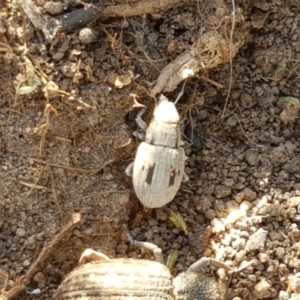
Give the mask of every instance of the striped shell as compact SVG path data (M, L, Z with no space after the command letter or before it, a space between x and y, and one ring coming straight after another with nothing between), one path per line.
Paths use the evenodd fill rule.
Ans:
M173 288L172 277L167 267L157 262L144 260L126 259L114 259L112 260L103 260L90 263L78 267L66 276L56 292L54 299L59 300L77 299L84 300L109 300L124 300L135 299L146 300L173 299Z

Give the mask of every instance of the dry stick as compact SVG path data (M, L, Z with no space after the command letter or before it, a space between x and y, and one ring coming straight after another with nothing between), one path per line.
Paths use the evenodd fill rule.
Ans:
M88 7L72 11L71 13L68 13L46 20L45 16L41 14L32 1L33 0L17 0L17 2L31 21L35 28L43 32L46 40L50 41L59 27L64 31L70 32L81 28L94 21L98 18L106 19L110 17L123 17L141 15L149 13L155 13L172 8L172 7L178 3L183 2L183 0L163 0L157 1L141 0L131 5L127 4L108 6L103 9L103 4L102 0Z
M257 144L249 138L244 129L239 118L238 117L234 112L233 110L232 113L238 122L243 133L243 134L249 142L254 144L254 145L258 146L258 144Z
M29 183L22 181L16 181L22 185L26 186L31 188L29 192L31 193L34 189L41 189L45 190L48 189L44 186L38 185L34 183L32 184L33 183ZM14 180L12 177L11 180ZM25 197L28 198L28 195Z
M5 289L8 283L8 280L9 276L7 272L3 270L0 269L0 294L1 292L1 291Z
M164 0L156 1L142 0L135 3L128 5L130 4L121 4L113 6L109 6L105 7L101 16L101 19L105 19L111 17L123 17L140 15L149 13L149 14L158 12L169 9L173 7L177 4L181 2L183 2L183 0Z
M205 76L202 76L203 79L213 85L220 89L224 87L223 85Z
M59 203L57 196L56 190L55 187L55 183L53 173L51 169L52 168L49 168L49 172L51 180L51 188L53 196L54 201L58 210L62 220L63 220L64 215Z
M89 7L75 10L70 13L63 14L59 16L54 18L50 18L47 23L47 27L50 28L53 33L60 27L62 31L72 32L83 27L101 17L102 21L110 17L124 17L155 13L171 8L178 3L183 2L183 0L163 0L157 1L141 0L131 5L127 4L122 4L110 6L103 8L102 1L95 3ZM23 1L25 0L18 0Z
M58 113L56 109L49 103L47 103L45 108L44 111L44 115L46 120L45 123L40 126L41 130L42 128L42 133L39 148L39 157L41 157L42 156L47 133L50 126L50 112L53 112L57 117L58 115Z
M229 98L231 92L232 86L233 65L232 58L232 49L233 37L235 26L236 19L235 0L232 0L232 19L230 35L229 46L230 72L230 78L228 90L226 98L224 107L222 112L221 119L221 121L224 117L224 116Z
M15 282L13 287L10 290L2 292L0 296L0 300L7 300L11 298L16 296L26 288L26 286L31 280L38 270L40 266L45 260L49 255L52 249L56 244L60 242L67 232L69 231L77 224L81 221L81 215L78 213L74 213L70 221L63 227L59 233L54 236L47 246L44 247L36 260L31 266L25 275L18 278Z

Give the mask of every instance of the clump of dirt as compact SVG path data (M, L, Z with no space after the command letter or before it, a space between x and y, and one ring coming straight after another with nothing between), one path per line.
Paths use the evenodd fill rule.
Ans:
M76 266L81 253L87 248L101 251L111 257L152 257L130 246L121 233L120 223L131 221L139 207L130 179L123 172L133 159L138 142L131 134L137 127L134 120L141 104L146 105L149 117L156 101L151 97L162 92L170 99L176 98L185 81L185 92L177 105L186 139L185 150L188 157L186 167L190 180L182 185L174 200L166 206L156 210L131 232L134 238L151 242L162 248L165 258L176 249L180 253L173 269L174 276L203 256L216 258L234 269L249 264L229 281L228 299L297 299L299 295L299 220L300 179L299 141L300 123L298 116L300 87L298 72L300 53L300 29L296 26L300 8L300 1L169 1L142 1L129 2L125 1L107 1L84 4L79 1L31 1L14 0L3 2L0 13L0 191L0 299L7 299L10 291L15 291L15 299L50 299L65 275ZM187 225L187 235L169 221L170 210L181 215ZM74 31L71 27L60 28L58 22L65 13L76 19ZM73 213L81 213L81 222L66 227ZM84 11L89 13L83 29L76 27ZM63 228L65 232L52 244L53 239ZM35 265L40 253L46 253Z

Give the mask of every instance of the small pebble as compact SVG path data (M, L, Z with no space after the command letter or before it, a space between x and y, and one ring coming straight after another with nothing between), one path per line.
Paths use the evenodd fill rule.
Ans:
M84 28L79 31L79 39L82 43L87 44L94 42L96 38L96 34L94 33L92 29L88 28Z
M214 193L216 197L216 198L221 199L219 198L224 198L230 195L231 195L232 191L231 188L224 185L219 185L215 187L215 189Z
M246 162L251 166L257 166L259 162L259 157L257 153L258 152L253 151L249 151L247 152L246 152L244 157Z
M19 237L24 237L26 235L26 231L22 228L18 228L16 231L16 235Z
M249 239L246 244L245 249L247 252L251 252L252 251L257 250L261 247L265 247L264 246L268 233L269 232L261 228L259 229L249 237Z
M28 267L30 265L30 261L29 260L25 260L23 263L24 268L25 267Z
M216 212L212 209L208 209L205 213L205 217L208 219L212 219L215 218L216 214Z
M295 273L297 274L288 277L288 281L289 285L288 286L290 291L295 292L299 294L300 294L300 273Z
M257 197L257 193L252 190L249 188L245 188L244 190L243 188L244 200L249 201L254 201Z
M275 240L282 241L284 240L284 236L279 232L275 231L271 231L269 234L271 240L273 241Z
M290 298L288 293L285 291L280 291L279 293L278 300L289 300L292 298Z
M42 272L37 272L39 273L36 273L33 279L37 284L38 282L38 287L41 288L45 287L46 283L46 278Z
M263 299L271 297L271 291L272 286L267 280L263 279L261 281L257 283L254 287L254 292L257 299Z
M282 169L291 174L299 173L299 168L296 164L289 162L285 164L282 167Z
M44 8L46 12L52 15L58 15L62 13L63 13L64 9L66 5L60 1L58 2L48 1L44 4Z
M294 197L292 197L287 200L286 205L286 206L291 207L295 207L299 206L300 202L300 197L298 196Z

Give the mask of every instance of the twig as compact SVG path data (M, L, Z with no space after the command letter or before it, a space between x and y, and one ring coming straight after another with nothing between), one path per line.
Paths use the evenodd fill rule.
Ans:
M88 7L83 8L75 10L69 13L66 13L56 17L50 18L44 27L49 28L53 36L59 28L63 31L71 32L81 28L101 17L102 21L110 17L125 17L132 16L155 13L169 9L183 1L184 0L163 0L157 1L141 0L132 4L124 4L114 5L103 7L103 3L102 0ZM39 24L34 24L34 20L32 22L36 28L41 29ZM46 31L47 37L51 37L50 33ZM42 19L42 16L37 16L41 19ZM20 1L26 1L24 0L17 0Z
M55 187L55 183L53 173L50 167L49 170L51 181L51 188L53 196L54 201L59 212L62 220L63 220L63 212L59 204Z
M121 4L113 6L109 6L105 7L102 14L101 19L106 19L110 17L124 17L155 13L169 9L184 1L181 0L163 0L157 1L141 0L132 4Z
M19 181L17 182L23 185L29 187L33 190L34 189L41 189L45 190L48 189L44 186L38 185L34 183L32 184L33 183L28 183L23 181Z
M220 89L224 87L223 85L207 77L203 76L202 77L203 79L213 85L217 87L217 88L221 88Z
M60 242L67 232L69 231L77 224L81 221L81 216L78 212L72 215L71 220L63 227L59 233L54 236L47 246L44 247L36 260L31 266L25 275L18 278L15 282L14 286L10 290L2 292L0 296L0 300L7 300L18 295L18 294L24 290L36 273L41 265L49 255L53 247Z
M39 148L39 156L41 157L43 153L44 145L46 140L46 136L48 132L50 125L50 112L53 112L57 117L58 115L58 113L56 109L49 103L47 103L45 108L44 111L44 115L46 120L45 123L40 126L41 130L42 128L42 133Z
M231 92L232 86L233 68L233 64L232 60L233 56L232 49L233 37L236 20L236 13L235 4L235 0L232 0L232 16L231 27L229 45L229 58L230 68L230 78L229 85L226 98L224 107L222 113L221 118L223 120L226 109L229 98Z

